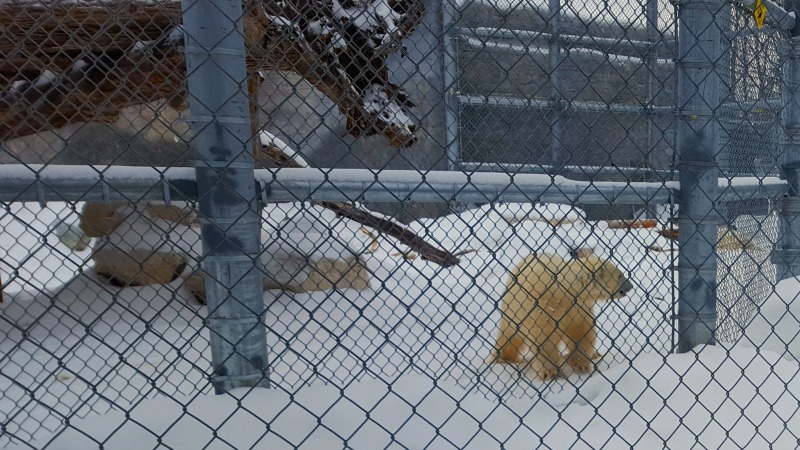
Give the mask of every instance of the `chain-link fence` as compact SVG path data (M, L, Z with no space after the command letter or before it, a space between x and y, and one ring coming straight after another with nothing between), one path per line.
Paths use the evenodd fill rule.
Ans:
M800 50L794 2L701 0L515 1L397 0L80 2L0 2L0 285L0 448L307 448L512 449L545 448L794 448L800 433L796 381L800 238Z

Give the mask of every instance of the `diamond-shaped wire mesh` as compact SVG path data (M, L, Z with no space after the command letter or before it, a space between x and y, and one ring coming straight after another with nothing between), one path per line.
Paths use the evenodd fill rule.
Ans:
M800 128L800 43L788 35L795 19L770 0L735 5L718 0L509 0L263 0L241 4L200 0L80 2L27 0L0 3L0 407L0 448L435 448L795 448L800 429L797 397L798 285L793 255L800 255L796 130ZM687 322L707 324L715 345L686 336ZM768 12L765 27L757 27L752 10Z

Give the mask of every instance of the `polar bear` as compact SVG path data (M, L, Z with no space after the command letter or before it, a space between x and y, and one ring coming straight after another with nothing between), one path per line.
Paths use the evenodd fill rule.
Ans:
M200 303L206 302L205 279L200 267L203 252L199 216L190 206L181 204L168 205L156 202L132 204L121 202L111 203L87 202L82 209L80 227L85 235L96 238L92 255L95 264L94 271L116 286L137 286L168 283L182 276L185 285ZM283 289L296 293L335 289L365 290L370 288L371 270L368 266L364 251L371 239L360 230L359 224L337 218L334 212L316 206L297 204L288 205L272 204L264 212L271 216L287 216L276 222L271 220L263 225L261 240L266 245L260 257L263 274L263 289Z
M616 265L593 254L579 253L577 258L567 259L554 255L532 255L523 260L512 273L501 301L501 315L493 358L494 362L523 363L522 353L527 347L533 354L532 368L542 380L552 379L558 376L565 361L578 373L588 372L593 365L592 360L598 356L595 346L596 336L594 305L600 301L619 298L625 295L634 287ZM566 345L566 354L562 355L561 345Z

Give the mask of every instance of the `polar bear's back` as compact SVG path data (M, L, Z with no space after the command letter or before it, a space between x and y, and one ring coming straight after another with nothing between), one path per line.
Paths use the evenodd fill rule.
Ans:
M573 285L574 277L569 274L574 274L569 261L558 255L545 254L543 255L530 255L518 264L512 273L507 286L508 291L516 287L521 290L527 295L539 298L546 294L552 295L559 291L563 291L562 295L566 293L567 288Z

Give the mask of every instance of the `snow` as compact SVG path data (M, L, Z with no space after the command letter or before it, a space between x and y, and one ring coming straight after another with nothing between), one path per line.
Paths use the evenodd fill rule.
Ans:
M49 70L44 70L36 79L33 86L39 89L43 89L48 87L52 85L59 75Z
M383 120L392 123L404 129L410 130L414 123L412 119L406 115L401 106L395 102L389 100L388 96L384 91L384 87L378 84L373 84L364 90L362 101L364 109L367 113L380 117Z
M794 434L800 424L796 403L788 393L800 388L797 362L781 360L777 354L740 348L698 347L692 353L666 356L642 355L630 362L607 370L602 377L593 377L569 403L552 405L520 400L499 403L449 383L439 383L423 376L407 375L389 384L380 380L359 381L342 389L332 386L310 386L293 395L278 389L237 389L227 395L152 399L141 403L127 419L119 410L103 416L75 421L74 427L54 440L55 447L65 450L84 450L104 441L104 448L127 448L134 441L138 448L153 448L160 445L176 449L210 448L327 449L346 447L357 449L392 448L478 449L497 448L501 441L507 449L559 448L794 448ZM32 443L36 448L45 441Z
M75 61L71 67L70 69L70 73L73 74L77 74L85 71L90 65L86 60L80 59L76 61Z
M601 222L587 222L581 212L560 206L494 205L411 225L431 224L429 232L461 248L475 247L456 268L444 269L422 260L395 255L398 243L380 235L378 249L366 254L376 281L372 291L338 291L297 294L281 291L264 292L272 389L235 390L231 395L210 396L208 332L201 326L206 309L196 304L178 280L165 286L117 288L100 283L87 266L78 271L88 255L71 253L57 239L50 240L51 224L73 214L70 207L51 203L45 211L32 204L15 204L1 217L0 256L3 281L16 269L0 309L0 411L5 428L0 444L15 448L48 448L68 449L109 448L155 448L159 443L166 448L343 448L414 448L517 449L540 448L767 448L794 448L800 428L797 402L790 393L800 390L797 361L776 340L766 337L774 323L779 337L793 346L800 311L786 311L800 289L798 280L784 281L762 307L741 343L698 348L683 355L672 354L673 275L676 253L649 251L648 246L670 247L671 243L648 229L610 229ZM604 355L593 375L575 375L542 384L523 368L485 364L492 348L498 314L496 304L513 261L534 251L564 252L576 246L588 247L622 267L636 287L627 298L598 306L599 351ZM291 221L300 234L320 232L320 224L297 216L307 205L274 205L266 213L268 231ZM60 252L49 260L42 238ZM352 238L371 242L351 226ZM766 347L758 350L744 346L747 340ZM64 432L61 417L69 417L69 426ZM580 219L554 226L565 217ZM342 220L322 213L321 220Z
M390 41L393 35L398 32L399 28L398 26L402 17L401 13L395 11L390 5L390 0L375 0L369 1L362 7L351 7L345 8L338 0L332 0L332 7L333 17L344 24L352 24L371 35L377 30L381 30L384 32L379 34L381 41L373 44L383 45Z
M508 242L511 236L524 236L529 243L530 248L542 252L553 253L568 257L571 251L584 246L570 238L558 224L579 222L585 219L585 212L569 205L545 204L501 203L499 204L488 204L482 207L433 219L421 219L408 225L410 229L426 239L439 244L443 247L455 251L490 250ZM454 229L464 230L464 233L452 233Z
M4 292L8 294L26 290L34 292L61 286L72 278L79 269L89 261L90 251L74 252L52 233L61 222L73 224L78 220L77 212L82 207L82 203L75 204L75 210L65 204L51 204L50 208L40 210L39 205L20 203L13 203L4 210L0 211L0 228L3 232L0 238L0 275Z
M311 167L305 159L294 149L279 138L266 130L262 130L259 135L260 141L262 146L274 146L290 160L294 161L299 166L303 168L307 168Z
M800 294L800 280L796 278L790 278L779 283L774 293L761 304L746 331L743 342L747 345L772 351L796 361L800 356L800 303L797 298Z

